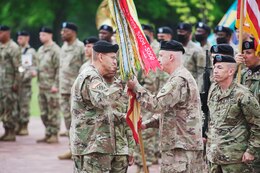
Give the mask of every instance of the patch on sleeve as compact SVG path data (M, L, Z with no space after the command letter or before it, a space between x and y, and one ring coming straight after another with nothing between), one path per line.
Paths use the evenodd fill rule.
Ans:
M170 94L172 91L173 90L177 88L177 83L175 82L168 82L170 83L166 83L164 86L159 92L157 96L157 98L159 98L168 95L166 94Z

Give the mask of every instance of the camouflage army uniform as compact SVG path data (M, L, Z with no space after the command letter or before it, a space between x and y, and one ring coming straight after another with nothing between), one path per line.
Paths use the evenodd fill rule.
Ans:
M207 157L210 163L209 168L210 172L215 173L220 173L220 171L224 173L252 173L252 169L246 164L242 162L242 156L246 151L254 155L256 149L260 144L260 130L259 126L260 122L260 109L259 104L252 94L250 93L248 89L239 84L233 82L230 87L226 91L222 92L218 84L214 83L211 87L208 102L210 112L210 116L208 132L207 149Z
M160 48L160 44L155 38L151 43L150 45L152 49L157 56L158 57L159 52Z
M157 113L161 113L161 116L154 118L154 117L144 123L147 128L159 126L160 130L160 147L162 154L162 161L161 172L164 173L186 172L190 173L193 172L195 173L202 172L203 158L203 150L201 117L200 100L196 82L188 70L183 67L178 67L171 75L166 83L156 96L149 94L144 88L138 85L134 88L137 95L138 101L142 104L140 105L151 111Z
M245 68L247 69L242 70L241 77L241 84L249 88L250 92L251 91L258 101L260 104L260 66L258 66L253 69ZM253 167L255 172L260 172L260 148L258 148L256 153L255 156L256 157L254 163L253 162Z
M185 53L183 57L184 65L191 73L196 81L199 89L199 92L201 92L203 88L203 74L206 63L206 57L203 53L203 52L202 48L191 41L190 40L185 48L184 46L185 52Z
M60 66L60 74L59 72L60 78L60 82L59 86L60 88L59 93L60 91L60 108L62 113L64 117L66 129L69 130L71 121L70 106L70 98L71 88L73 84L74 81L79 73L80 68L86 60L85 57L85 51L84 44L80 41L77 38L70 46L66 41L63 45L61 49Z
M135 142L130 127L126 124L126 120L125 118L127 110L128 97L127 96L125 92L121 98L117 100L115 104L118 105L114 110L113 108L113 112L115 116L114 121L114 125L115 131L114 129L115 134L114 139L115 137L115 151L113 155L112 156L111 169L110 173L126 173L129 164L128 161L128 157L133 155L135 145L136 147Z
M79 72L80 73L89 65L91 65L91 61L89 59L80 67Z
M21 57L21 65L19 68L20 79L19 86L19 120L18 125L21 129L24 126L26 126L26 128L29 121L30 112L29 108L32 91L31 93L31 86L32 72L35 71L36 71L36 54L35 49L27 45L26 47L21 49L22 56Z
M13 110L17 107L16 98L15 98L17 94L15 94L12 88L14 86L18 87L19 76L18 69L20 62L20 57L21 55L19 47L12 39L8 43L4 44L0 44L0 120L2 120L4 128L5 128L5 134L6 134L11 131L13 133L14 133L14 129L17 121L17 115Z
M37 61L38 70L39 94L39 101L41 112L41 118L46 129L45 128L45 133L46 137L49 137L53 135L56 136L59 131L60 126L59 107L59 94L57 93L51 93L51 88L54 87L59 88L59 67L60 47L55 43L51 44L53 45L44 46L44 45L39 48L38 53L38 57Z
M79 173L83 172L88 173L97 173L108 172L111 168L111 156L114 152L115 147L114 130L114 117L111 110L111 100L115 100L118 99L122 90L112 85L108 88L107 84L94 66L90 65L82 71L76 79L72 87L71 94L72 92L71 101L71 111L72 119L70 131L70 145L74 163L74 172Z

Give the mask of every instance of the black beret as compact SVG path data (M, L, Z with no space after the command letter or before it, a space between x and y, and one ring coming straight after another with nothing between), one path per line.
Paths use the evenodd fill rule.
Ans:
M94 36L91 36L83 40L83 42L85 45L88 44L92 44L96 43L99 39L98 38Z
M161 46L160 50L173 51L182 51L183 55L185 53L185 49L184 49L182 44L181 43L174 40L170 40L172 41L163 41L161 42Z
M170 27L164 26L159 28L158 29L158 33L171 34L173 33L172 29Z
M234 63L236 63L235 59L233 57L226 55L220 55L218 54L214 56L213 59L213 64L217 63L218 62Z
M151 25L143 24L142 23L142 28L143 30L147 30L151 32L153 32L154 31L152 26Z
M9 31L10 29L11 28L5 25L0 25L0 31Z
M52 29L48 27L42 27L39 32L52 33L53 33Z
M100 25L99 32L101 30L105 30L111 33L113 33L113 28L110 26L105 24L101 26Z
M242 45L242 50L253 49L255 49L254 42L255 41L244 41Z
M65 28L70 29L76 32L78 31L78 28L76 24L69 22L63 22L62 24L62 28Z
M119 47L117 44L114 44L114 45L109 42L102 40L97 41L94 45L93 48L96 52L103 53L109 53L113 52L116 53L118 51Z
M22 31L17 32L17 36L29 36L29 32L28 32L24 30Z
M224 32L230 35L232 34L232 30L228 27L222 26L216 26L214 30L214 33L220 32Z
M225 55L234 56L234 51L232 47L233 46L231 46L228 44L216 44L218 45L213 45L210 50L211 53L217 54L221 54Z
M201 28L205 30L209 35L211 31L209 30L211 30L209 26L202 22L198 22L195 26L195 28Z
M188 23L179 23L177 27L177 29L179 29L191 32L192 30L192 25Z

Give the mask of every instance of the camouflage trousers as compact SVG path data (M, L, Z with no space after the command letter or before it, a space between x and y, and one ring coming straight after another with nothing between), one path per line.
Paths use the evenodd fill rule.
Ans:
M31 86L27 86L23 87L24 86L20 87L19 91L18 106L18 110L19 114L18 112L19 118L18 122L21 126L21 124L28 124L30 115L30 102L32 93L31 90Z
M109 173L109 172L111 169L111 156L106 154L89 154L91 155L87 155L75 156L75 155L72 157L74 162L74 173Z
M60 99L60 109L62 114L64 118L65 124L66 129L69 131L71 123L70 105L70 96L72 95L68 94L61 94Z
M248 165L243 163L233 164L224 165L220 165L212 163L209 163L209 173L253 173L253 171L251 167L251 166Z
M51 93L50 90L44 90L40 89L39 97L39 103L41 111L41 118L44 125L46 129L45 130L45 134L46 136L57 135L59 131L60 127L59 107L59 97L58 93Z
M255 159L253 163L252 164L252 168L253 166L254 173L260 173L260 149L258 149L255 155Z
M14 129L17 121L17 115L14 110L17 106L16 98L17 94L14 93L11 88L9 89L1 89L0 92L0 119L3 123L4 128L7 129Z
M128 156L126 155L118 155L116 156L112 156L111 169L110 173L125 173L127 172L128 164Z
M189 151L182 149L175 149L171 150L162 152L162 156L161 173L202 173L203 171L203 167L204 163L203 158L203 151Z

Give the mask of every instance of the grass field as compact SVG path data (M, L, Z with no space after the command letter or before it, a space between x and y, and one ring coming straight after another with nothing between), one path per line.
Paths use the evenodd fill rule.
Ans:
M30 104L30 115L33 116L40 116L40 110L38 100L38 96L39 90L37 82L37 78L33 78L32 81L32 96Z

